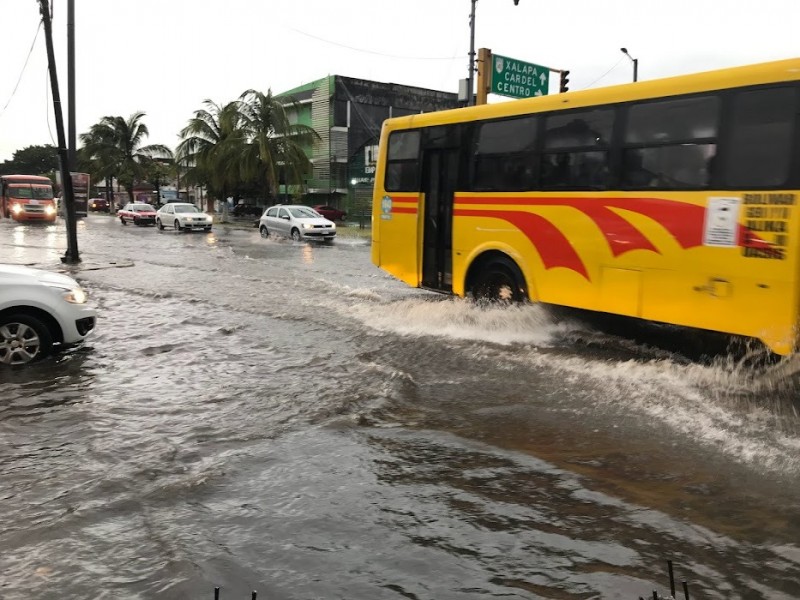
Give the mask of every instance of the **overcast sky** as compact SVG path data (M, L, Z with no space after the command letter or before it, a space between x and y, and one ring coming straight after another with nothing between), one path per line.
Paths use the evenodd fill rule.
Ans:
M76 119L78 135L105 116L127 116L142 110L151 135L146 142L176 147L179 132L206 98L222 103L233 100L249 88L279 93L330 74L457 92L459 79L467 78L470 0L110 0L75 0L76 80ZM554 68L571 70L571 90L605 86L632 80L632 63L619 51L624 45L639 62L639 80L799 56L800 0L518 0L479 0L476 4L476 49L484 46L499 54ZM0 0L0 161L10 159L15 151L30 145L58 143L48 79L44 30L36 36L40 21L38 0ZM54 39L65 126L67 121L67 0L54 0Z

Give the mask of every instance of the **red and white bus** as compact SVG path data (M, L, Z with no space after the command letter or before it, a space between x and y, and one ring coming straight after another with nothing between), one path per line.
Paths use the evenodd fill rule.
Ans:
M52 181L47 177L28 175L1 175L0 180L0 217L13 219L17 221L43 221L52 222L56 220L57 210L56 201L54 197Z

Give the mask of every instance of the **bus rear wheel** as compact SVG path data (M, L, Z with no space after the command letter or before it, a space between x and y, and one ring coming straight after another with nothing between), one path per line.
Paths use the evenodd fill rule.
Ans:
M517 303L525 301L528 297L524 277L515 263L509 259L502 257L494 257L482 264L476 274L472 279L468 292L475 300L505 303Z

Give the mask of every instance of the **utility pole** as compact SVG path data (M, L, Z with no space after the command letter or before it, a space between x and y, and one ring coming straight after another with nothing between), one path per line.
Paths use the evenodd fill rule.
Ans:
M467 106L472 106L475 104L474 93L474 84L475 44L475 10L477 0L471 0L470 27L470 44L469 61L468 84L467 83L468 91Z
M480 48L478 52L478 68L476 102L477 106L487 104L489 88L491 84L491 65L492 57L491 50L486 48Z
M75 75L75 0L68 0L67 11L67 35L68 57L67 70L68 82L68 162L70 172L76 171L76 105L75 100L76 96Z
M52 27L49 9L48 0L39 0L41 14L45 30L49 71L53 99L58 141L58 151L63 191L62 196L67 229L68 246L62 262L73 264L80 262L78 247L74 197L71 174L69 168L69 159L65 136L62 110L56 68L52 36Z

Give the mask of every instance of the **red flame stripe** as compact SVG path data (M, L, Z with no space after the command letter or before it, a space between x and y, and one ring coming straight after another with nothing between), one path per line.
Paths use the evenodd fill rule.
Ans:
M517 211L503 211L456 209L453 215L497 218L508 221L522 231L530 240L537 250L546 269L558 267L563 267L573 270L590 280L584 264L564 234L545 218L533 213Z

